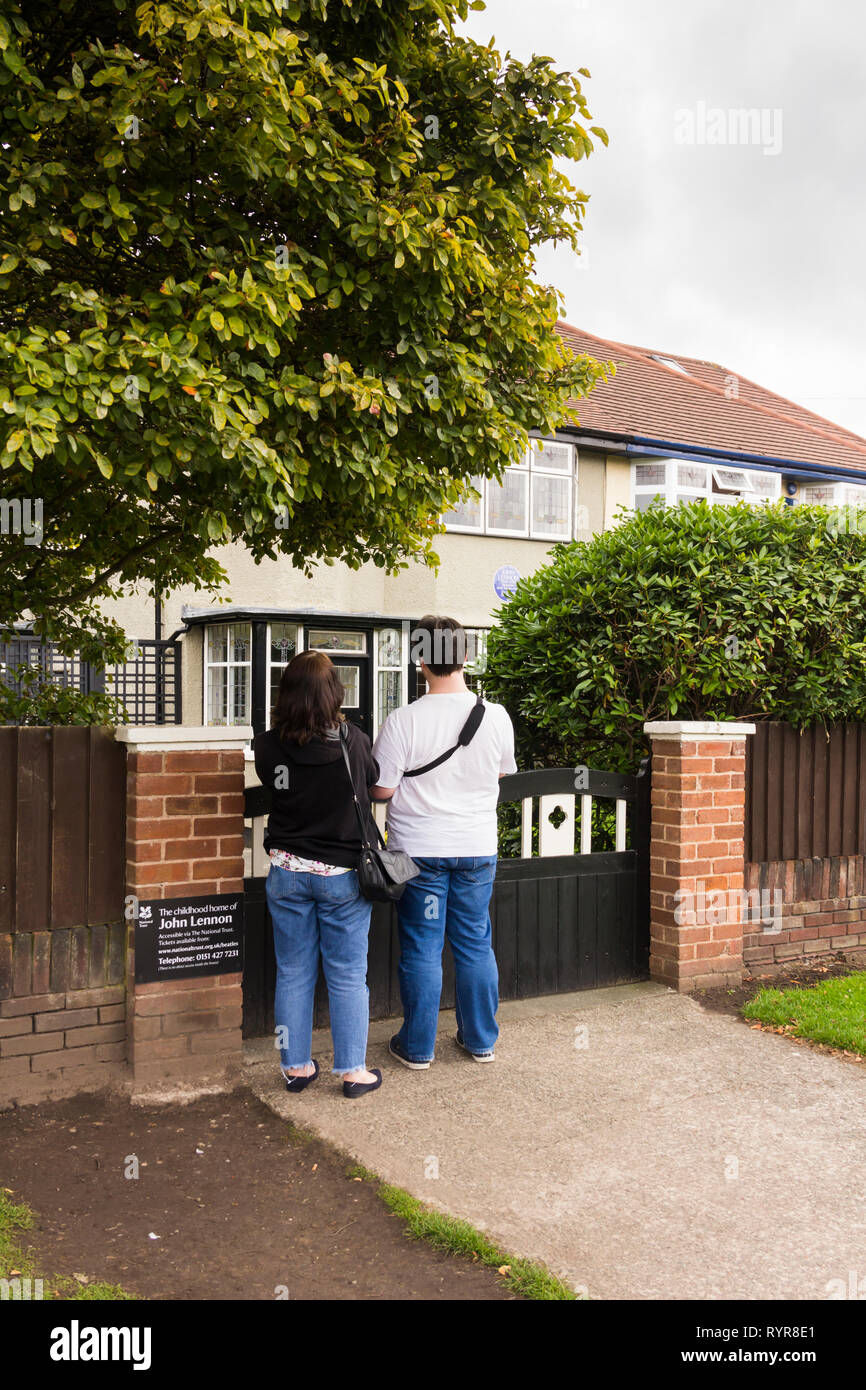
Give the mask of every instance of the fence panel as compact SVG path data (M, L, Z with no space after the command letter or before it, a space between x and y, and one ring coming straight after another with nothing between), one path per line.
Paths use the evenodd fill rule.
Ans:
M122 918L125 871L125 815L126 763L124 746L116 743L111 730L97 727L40 728L0 726L0 931L27 932L97 925Z
M746 775L746 856L749 863L866 854L866 725L852 722L826 726L814 726L799 730L780 722L757 722L755 734L747 740Z

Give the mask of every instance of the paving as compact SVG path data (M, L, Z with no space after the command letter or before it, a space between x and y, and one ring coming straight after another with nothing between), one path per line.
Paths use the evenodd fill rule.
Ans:
M581 1293L597 1299L825 1299L866 1276L866 1071L778 1036L750 1029L733 1017L707 1012L694 1000L652 983L502 1004L495 1063L476 1065L454 1045L454 1015L443 1011L435 1062L428 1072L409 1072L386 1053L394 1022L373 1023L367 1064L384 1069L382 1090L358 1101L345 1101L332 1074L329 1034L316 1034L313 1048L324 1074L300 1096L284 1092L270 1039L247 1044L245 1077L252 1088L274 1111L318 1133L375 1172L437 1208L470 1221L516 1254L540 1259Z

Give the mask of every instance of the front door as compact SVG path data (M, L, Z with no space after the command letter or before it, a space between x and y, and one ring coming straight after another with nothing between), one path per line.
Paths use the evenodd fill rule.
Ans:
M342 709L346 717L372 737L373 712L372 658L371 649L372 633L362 630L346 630L308 626L305 630L304 648L325 651L337 668L345 693Z

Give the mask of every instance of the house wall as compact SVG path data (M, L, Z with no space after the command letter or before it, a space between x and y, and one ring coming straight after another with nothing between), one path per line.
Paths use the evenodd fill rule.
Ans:
M243 545L237 542L216 552L229 577L219 595L182 587L162 600L162 634L165 638L183 625L183 608L213 609L215 615L228 605L266 609L301 610L358 615L375 613L402 619L433 612L454 614L468 627L490 627L501 602L494 589L495 572L502 566L513 566L521 576L528 576L547 561L552 546L548 542L508 537L447 533L437 538L436 549L441 561L438 571L415 562L393 577L369 563L356 572L343 565L318 565L309 578L282 556L256 565ZM577 504L584 509L589 529L581 529L578 537L584 539L614 524L616 509L629 501L629 463L619 458L581 449L578 464ZM202 633L195 630L185 635L182 643L183 723L196 724L202 720ZM154 632L154 602L142 588L103 606L106 613L120 623L130 638L150 638Z

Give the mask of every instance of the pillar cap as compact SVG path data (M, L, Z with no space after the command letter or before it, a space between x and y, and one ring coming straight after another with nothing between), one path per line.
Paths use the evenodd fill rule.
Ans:
M716 721L699 722L695 721L655 721L646 723L643 727L645 733L654 738L687 739L700 739L724 737L742 737L756 733L755 723Z
M120 725L115 728L115 740L130 747L152 752L197 751L228 751L245 749L254 735L253 727L247 726L124 726Z

